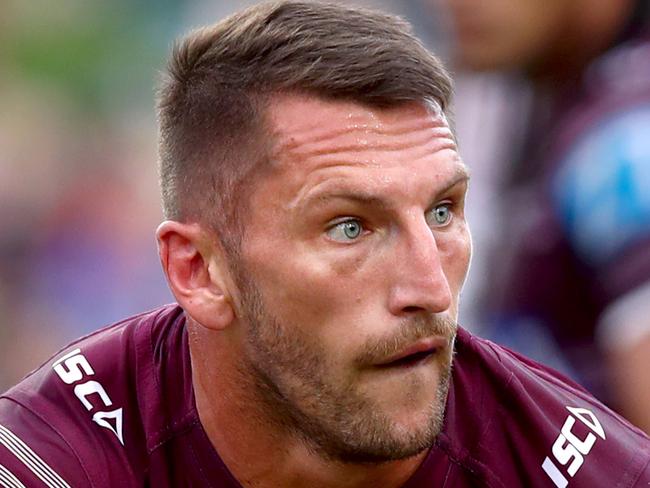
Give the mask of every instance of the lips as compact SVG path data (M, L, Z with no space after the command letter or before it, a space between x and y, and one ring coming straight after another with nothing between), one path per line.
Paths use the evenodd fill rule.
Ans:
M442 349L447 346L447 339L440 337L433 337L420 340L412 344L374 366L381 368L404 367L409 367L417 365L425 361Z

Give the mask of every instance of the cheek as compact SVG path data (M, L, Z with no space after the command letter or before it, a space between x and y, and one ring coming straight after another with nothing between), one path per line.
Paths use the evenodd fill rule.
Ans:
M472 251L471 233L465 224L456 232L448 234L437 240L443 268L448 280L453 294L458 293L464 282L468 272Z
M314 259L310 253L294 249L289 252L281 253L282 257L268 255L265 259L257 260L254 273L254 277L265 299L266 307L280 320L294 324L318 335L322 329L342 327L353 320L362 300L362 289L358 285L358 269L360 264L352 260L342 265L340 261L324 259Z
M351 259L347 266L341 264L349 259L314 261L307 259L303 262L295 255L294 270L291 275L283 275L270 286L264 286L270 290L269 301L277 318L299 330L305 341L317 343L327 354L327 362L334 368L349 364L350 358L355 357L366 342L369 336L376 333L377 324L381 323L380 308L376 305L381 301L380 279L368 270L375 264L371 259L359 264L355 259Z

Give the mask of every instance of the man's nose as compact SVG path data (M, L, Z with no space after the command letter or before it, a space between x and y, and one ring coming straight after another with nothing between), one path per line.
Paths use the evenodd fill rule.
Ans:
M452 295L448 280L443 265L442 256L434 233L423 219L402 232L398 240L393 273L393 281L389 295L389 311L395 315L400 315L425 312L440 313L449 309L452 303Z

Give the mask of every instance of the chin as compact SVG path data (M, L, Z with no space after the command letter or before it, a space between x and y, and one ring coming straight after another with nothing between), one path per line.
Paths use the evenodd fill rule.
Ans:
M372 416L372 421L364 425L365 429L357 432L353 439L346 439L345 447L339 450L335 457L345 462L362 463L380 463L408 459L424 452L431 448L443 427L446 396L446 385L439 385L435 397L429 397L427 401L418 399L417 404L401 405L396 409L394 404L382 409L379 405Z
M336 454L337 459L347 463L383 463L407 459L418 455L429 450L433 445L442 425L442 417L427 415L420 413L415 421L412 417L409 422L395 422L379 436L366 437L369 443L358 442L363 439L358 438Z

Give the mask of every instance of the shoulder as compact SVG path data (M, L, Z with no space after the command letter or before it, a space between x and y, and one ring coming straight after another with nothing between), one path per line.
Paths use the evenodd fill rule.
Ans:
M488 341L481 339L461 330L459 334L445 436L449 448L456 457L484 470L486 479L508 486L549 486L549 480L562 487L571 479L569 486L635 486L632 482L640 477L650 460L650 439L599 402L583 389L553 370Z
M545 153L550 171L551 198L566 235L576 254L589 266L596 267L604 265L617 255L650 238L650 137L650 39L645 37L633 39L610 50L592 63L585 73L581 89L570 95L576 102L558 113L550 150Z
M609 114L597 120L568 146L559 158L560 163L551 183L552 195L558 215L570 241L579 256L586 262L595 266L603 264L639 239L650 239L650 125L650 97L645 103Z
M18 403L6 398L0 398L0 485L13 487L32 486L42 486L41 483L48 487L91 486L88 473L78 454L61 433L52 428L43 418L25 408Z
M53 484L45 486L130 486L135 480L146 456L146 441L139 407L142 395L153 387L141 379L153 380L152 365L155 329L179 314L177 309L166 307L130 318L95 332L67 346L21 382L0 397L0 441L6 449L0 451L0 464L4 466L8 477L25 478L29 487L29 477L50 471L40 465L39 459L64 481L59 481L52 474Z

